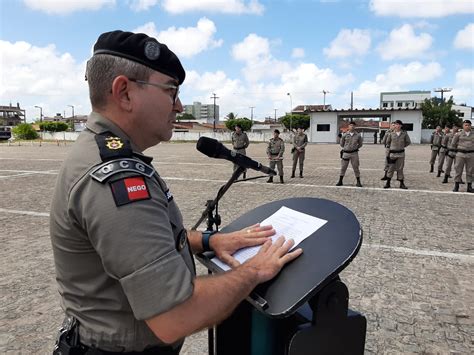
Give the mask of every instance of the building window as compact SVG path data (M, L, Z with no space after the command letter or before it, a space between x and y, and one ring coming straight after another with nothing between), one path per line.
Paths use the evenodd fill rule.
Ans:
M397 107L401 108L402 106L403 108L403 102L397 102Z
M388 103L387 102L383 102L382 105L383 108L387 108L388 107Z
M406 123L408 124L403 124L403 125L402 129L406 131L413 131L413 127L414 127L413 123Z
M458 112L458 116L459 118L463 118L464 116L464 112Z
M317 131L330 131L330 124L317 124Z

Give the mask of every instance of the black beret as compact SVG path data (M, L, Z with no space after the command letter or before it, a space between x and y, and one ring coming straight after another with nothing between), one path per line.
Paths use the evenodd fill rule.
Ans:
M349 125L355 125L357 124L353 121L351 121L350 120Z
M393 123L403 125L402 121L401 120L397 120Z
M280 134L280 132L277 128L276 130L275 128L274 133Z
M466 119L466 120L463 121L463 124L466 123L470 125L472 125L471 121Z
M152 69L174 78L182 85L185 78L185 71L176 55L165 45L159 42L154 38L142 33L125 32L117 30L116 31L108 32L101 34L94 46L94 50L93 55L101 54L105 54L122 57L142 64Z

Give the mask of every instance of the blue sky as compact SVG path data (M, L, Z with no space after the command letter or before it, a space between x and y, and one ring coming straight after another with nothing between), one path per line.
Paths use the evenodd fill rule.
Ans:
M211 103L210 97L214 92L219 98L221 119L230 112L249 118L252 105L255 119L262 119L267 116L281 116L293 106L323 104L323 90L328 91L325 100L335 108L349 108L350 94L354 92L354 106L360 108L378 107L380 91L431 90L441 87L451 88L456 103L474 104L474 2L469 0L195 0L4 0L0 2L0 105L19 103L26 110L29 122L40 116L35 105L42 106L44 116L53 116L58 112L70 117L73 104L76 115L87 114L91 111L84 74L85 64L100 33L116 29L144 32L167 44L181 59L188 75L179 95L184 105L194 102Z

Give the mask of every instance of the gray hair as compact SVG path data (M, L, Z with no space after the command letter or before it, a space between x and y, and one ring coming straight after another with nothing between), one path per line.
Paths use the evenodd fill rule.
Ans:
M86 73L86 80L88 81L90 102L93 108L104 108L107 102L107 97L111 91L113 81L117 76L122 75L139 80L147 81L153 72L153 69L136 62L120 57L104 54L98 54L100 55L95 55L87 62Z

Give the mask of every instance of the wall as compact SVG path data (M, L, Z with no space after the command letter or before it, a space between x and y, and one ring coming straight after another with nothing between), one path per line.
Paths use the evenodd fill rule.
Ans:
M417 144L421 143L422 131L421 133L422 114L421 110L419 111L405 111L395 111L391 112L391 122L394 122L396 120L401 120L404 124L409 123L413 123L413 131L408 132L410 139L412 143L417 143Z
M310 128L308 133L308 137L310 142L324 143L335 143L338 132L337 121L337 114L333 112L317 112L317 119L315 114L311 114ZM330 124L330 131L317 131L317 124Z

